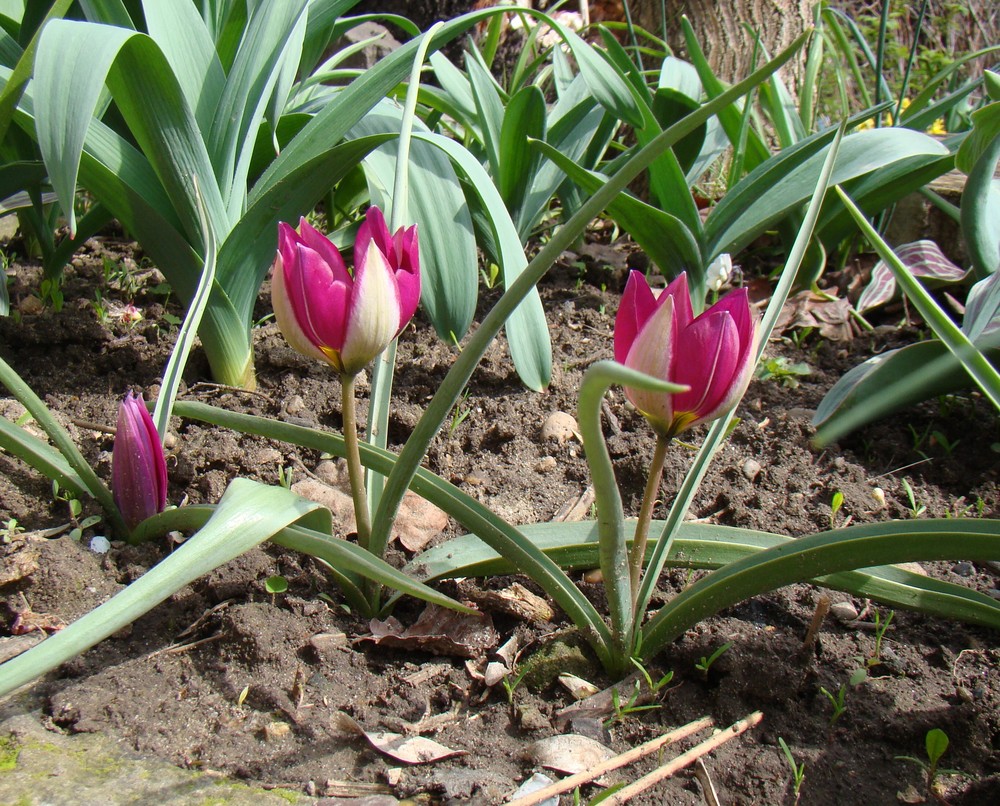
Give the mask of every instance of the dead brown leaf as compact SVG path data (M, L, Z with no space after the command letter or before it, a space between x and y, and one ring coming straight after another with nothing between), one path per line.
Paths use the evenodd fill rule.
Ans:
M498 635L489 614L465 614L431 604L427 606L416 622L411 627L404 627L396 618L391 616L383 622L373 618L369 624L371 635L357 639L374 641L377 645L403 649L415 649L441 655L451 655L470 658L480 657L497 645Z
M782 334L793 329L816 328L823 338L833 341L850 341L854 336L851 315L852 308L849 299L831 299L826 295L817 294L809 289L798 293L788 299L782 309L775 326L775 333Z
M397 761L408 764L425 764L460 755L465 755L467 751L451 749L433 740L418 736L407 737L397 733L365 730L350 716L341 711L334 714L334 725L343 732L363 737L373 748Z

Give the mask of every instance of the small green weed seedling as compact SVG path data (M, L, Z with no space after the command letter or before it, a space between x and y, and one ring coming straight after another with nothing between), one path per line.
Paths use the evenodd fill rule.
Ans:
M844 495L842 491L838 490L834 494L831 501L830 528L835 528L837 515L844 503Z
M23 527L19 524L16 518L11 518L0 526L0 542L7 544L17 535L25 531Z
M894 611L890 611L887 617L883 620L876 609L874 612L875 636L875 645L871 654L864 660L864 664L867 669L870 669L881 664L882 643L888 628L894 616Z
M642 692L642 683L637 678L627 701L623 704L617 687L611 689L613 713L604 723L606 728L622 720L626 716L644 711L657 709L661 707L659 703L639 704L639 698Z
M71 519L76 520L82 512L82 505L79 499L73 495L69 490L62 489L57 481L53 480L52 485L53 498L57 501L64 501L67 505Z
M950 457L959 443L961 439L950 440L942 431L936 430L932 432L930 442L941 447L946 456Z
M799 383L798 378L811 375L811 368L804 362L794 363L785 357L780 356L762 359L756 372L756 377L761 380L773 379L786 388L797 388Z
M718 648L708 657L702 657L699 661L695 663L695 667L702 675L703 679L707 680L710 667L717 660L727 651L731 648L733 642L727 642Z
M673 671L669 671L657 681L654 681L650 673L641 662L639 658L634 657L630 660L644 678L649 689L652 694L656 694L672 681L674 675Z
M798 804L800 797L801 787L804 779L805 763L797 764L793 755L788 745L783 738L779 737L778 742L783 754L787 761L792 773L792 777L791 781L793 786L794 799L794 803Z
M279 485L284 488L290 490L292 485L294 469L291 467L279 466L277 472Z
M907 478L903 477L900 482L907 496L911 518L916 519L926 512L926 506L918 503L915 498L915 494Z
M912 756L896 756L897 760L907 761L917 765L924 771L927 791L936 797L937 778L941 775L966 775L962 772L954 769L944 769L939 767L940 760L949 746L949 740L947 734L939 728L933 728L927 732L925 739L925 749L927 760Z
M289 586L286 578L281 575L272 575L266 579L264 584L265 590L271 597L272 604L274 604L276 596L287 592Z
M843 683L835 694L824 687L820 687L820 691L831 703L833 710L828 724L832 727L847 710L846 701L847 686Z
M509 705L513 706L515 693L523 681L528 669L525 669L515 675L508 675L502 678L501 683L506 693Z

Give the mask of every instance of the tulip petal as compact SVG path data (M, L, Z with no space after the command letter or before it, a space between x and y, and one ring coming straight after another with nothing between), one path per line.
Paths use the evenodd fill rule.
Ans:
M645 277L640 271L631 270L616 317L614 331L614 350L615 360L623 364L627 364L627 357L640 330L657 308L657 301L652 292Z
M328 237L310 225L304 217L300 219L299 229L300 233L298 241L312 251L317 254L320 260L329 268L335 281L349 282L351 276L347 269L341 254Z
M167 478L166 465L158 433L141 397L136 398L130 391L119 407L117 428L112 455L112 486L113 496L127 526L131 529L147 518L163 510L166 504Z
M361 262L356 266L355 282L347 318L346 335L340 354L344 373L355 374L383 351L399 330L400 314L400 298L398 285L393 273L377 243L373 239L368 241L368 250Z
M694 318L686 272L682 272L679 276L669 283L658 299L658 304L662 304L663 300L667 297L674 299L674 307L673 328L675 333L680 332L689 325Z
M675 381L670 375L674 349L674 341L668 337L673 328L673 298L668 298L664 303L658 306L636 337L623 363L633 369L664 380ZM663 434L669 433L674 414L673 395L626 387L626 396L650 422L654 429Z
M367 209L365 219L359 228L354 247L355 273L357 273L357 268L365 259L370 242L374 241L378 248L389 262L390 267L397 269L398 265L394 261L395 252L392 239L382 211L377 207L373 205Z
M293 305L288 291L283 257L279 254L273 267L271 293L272 306L278 327L291 347L299 353L326 363L331 363L330 358L299 325L299 317Z
M399 291L400 303L400 315L399 330L402 330L414 314L419 302L421 287L419 252L416 224L408 228L399 230L394 237L393 243L400 260L394 268Z
M675 395L674 406L676 411L693 413L701 421L725 399L730 388L738 363L740 348L739 337L733 318L728 312L711 310L700 317L680 335L677 347L673 381L691 386L690 392Z

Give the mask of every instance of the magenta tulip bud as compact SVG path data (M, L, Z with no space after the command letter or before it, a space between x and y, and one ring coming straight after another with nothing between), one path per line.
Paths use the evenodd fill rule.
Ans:
M614 338L615 359L628 367L670 382L690 386L689 391L678 394L666 394L626 388L626 396L646 418L659 436L672 437L700 423L721 417L734 407L747 389L755 364L758 339L758 322L750 307L746 288L732 291L696 318L693 313L685 274L680 274L656 299L642 273L631 271L616 319Z
M157 430L141 396L137 397L130 391L120 404L112 457L112 488L113 496L127 527L131 530L144 520L162 511L166 507L167 484L166 462Z
M354 271L352 276L335 246L303 218L297 233L289 224L279 223L278 250L272 277L272 302L278 326L291 346L299 352L330 364L341 374L355 375L381 353L411 319L418 304L420 292L419 254L416 227L401 228L391 237L381 210L373 206L368 209L354 245Z

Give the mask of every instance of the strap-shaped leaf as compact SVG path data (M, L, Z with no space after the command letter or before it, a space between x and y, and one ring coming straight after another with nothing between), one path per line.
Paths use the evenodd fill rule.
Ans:
M279 487L270 487L238 477L227 488L212 517L200 531L149 571L111 599L36 646L0 666L0 697L91 647L124 627L199 577L215 569L271 537L290 524L303 519L328 532L331 524L329 512Z
M827 444L868 423L925 400L969 388L973 382L959 361L940 340L930 340L909 345L871 358L845 373L824 396L813 418L813 424L818 427L817 442ZM1000 350L993 349L986 353L996 366L1000 366Z
M644 658L651 657L693 625L724 608L749 598L799 581L855 569L862 563L867 567L900 563L944 560L961 558L974 561L994 561L1000 558L1000 530L996 521L964 519L903 521L855 526L804 537L764 550L723 567L685 589L647 623L643 630L642 653ZM982 611L992 627L1000 628L1000 611Z
M0 417L0 448L23 461L46 477L59 483L60 487L68 490L78 498L90 493L83 481L59 452L46 442L36 437L23 428L11 422L4 417Z
M860 570L848 570L811 579L811 583L878 601L892 607L904 607L938 617L955 618L987 626L1000 624L1000 601L964 586L942 581L895 566L879 566ZM792 542L798 538L748 529L690 522L682 524L666 560L667 567L712 570L754 555L767 548ZM450 578L482 577L516 573L518 569L473 535L465 535L446 542L415 556L402 570L426 582ZM598 527L592 520L572 523L549 523L522 525L518 529L563 568L569 570L587 570L598 566ZM662 530L664 521L653 521L650 529L655 532ZM635 529L633 520L626 522L626 530ZM647 560L652 554L654 545L648 545Z
M218 57L210 31L193 3L146 2L144 8L147 31L160 47L177 78L189 106L194 112L200 130L206 138L221 102L226 82L226 76Z
M417 133L416 137L434 145L445 153L468 180L469 186L478 195L491 230L505 285L513 283L527 265L521 241L504 204L490 178L477 160L457 142L436 134ZM547 387L551 378L551 343L544 311L537 289L533 289L508 318L505 327L511 356L520 377L528 388L540 391Z
M407 217L418 225L421 266L421 301L439 335L447 341L463 338L474 316L478 291L477 256L474 232L464 193L450 160L437 149L415 138L410 149L408 170L410 176L406 203ZM373 202L384 208L392 201L393 184L397 169L396 150L397 142L395 138L366 156L363 163ZM353 128L348 137L399 134L402 117L400 108L390 101L383 101ZM421 122L414 120L414 135L426 129Z
M543 588L584 632L597 641L599 652L601 646L607 647L608 630L597 610L555 563L514 527L483 505L453 485L420 467L412 479L412 490L446 511L466 528L474 533ZM344 440L339 435L249 415L241 414L201 403L180 401L175 408L176 414L251 434L255 434L340 456L344 455ZM384 475L388 474L399 459L393 454L362 442L360 446L362 461L365 466Z
M505 110L498 143L499 171L496 175L498 189L509 211L518 211L524 205L526 194L539 167L540 157L529 145L529 138L545 139L546 129L546 109L544 96L538 87L530 85L523 88L511 98Z
M692 234L678 218L645 203L626 193L622 193L609 204L608 212L620 226L628 232L666 276L675 277L685 270L699 276L704 271L699 246ZM605 184L608 179L595 172L587 171L547 143L535 142L535 146L587 192L592 193Z
M973 135L978 131L992 133L992 138L984 144L972 168L962 196L961 211L962 230L977 277L981 279L997 271L1000 266L1000 183L994 176L1000 160L1000 102L995 102L979 112L981 116Z
M736 253L759 235L809 198L814 188L833 132L829 130L802 141L761 165L745 178L723 198L710 215L705 225L705 258L711 258L723 252ZM834 182L840 183L857 178L887 165L915 157L947 157L947 149L933 138L918 132L896 128L883 128L859 132L844 138L834 174Z
M200 229L191 176L202 178L205 203L214 231L225 232L225 211L217 187L208 178L216 176L194 117L161 50L148 36L112 26L55 19L43 31L36 58L34 99L38 141L56 192L75 227L72 209L81 152L106 79L133 136L151 163L180 217L190 242L198 243Z

